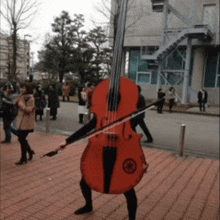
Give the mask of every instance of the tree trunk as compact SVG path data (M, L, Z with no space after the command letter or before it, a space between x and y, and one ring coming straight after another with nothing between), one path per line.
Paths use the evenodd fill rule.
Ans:
M12 36L12 45L13 49L12 62L11 74L9 76L9 80L15 81L16 80L17 64L17 59L16 61L17 55L17 38L16 23L14 23L14 28Z
M63 78L64 74L65 73L61 72L59 74L59 82L62 83L63 82Z

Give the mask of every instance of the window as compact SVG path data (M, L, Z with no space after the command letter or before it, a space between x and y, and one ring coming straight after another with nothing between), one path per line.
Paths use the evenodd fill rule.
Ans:
M172 53L166 58L167 60L167 67L168 69L177 70L183 70L185 65L185 60L183 59L186 55L186 50L184 49L179 49L177 50L176 50Z
M216 5L204 5L203 8L203 24L208 24L213 30L215 29L216 17Z
M217 83L218 79L217 75L219 68L218 64L219 62L219 53L216 51L218 50L210 49L209 53L208 51L208 55L207 59L205 72L204 85L206 87L210 87L212 88L217 87Z
M19 56L16 57L17 62L21 62L20 63L22 62L22 58Z
M158 75L157 66L155 69L154 67L150 61L144 60L141 59L141 51L137 49L132 49L134 50L130 50L129 63L128 73L128 77L137 83L143 83L151 85L156 85L157 83ZM182 86L183 82L184 71L185 65L185 61L184 59L186 51L185 48L184 49L180 49L177 51L175 51L167 57L165 70L162 73L161 81L162 85L177 85ZM189 77L189 84L190 86L192 75L192 71L193 53L192 51L192 56ZM152 52L154 48L149 47L147 52L145 51L147 53L152 53Z
M168 72L161 72L162 77L161 78L162 80L161 81L162 85L182 86L183 85L184 77L184 72L174 72L176 71L171 72L167 71Z
M143 83L146 84L150 84L151 82L151 72L138 72L136 76L136 83L139 84Z

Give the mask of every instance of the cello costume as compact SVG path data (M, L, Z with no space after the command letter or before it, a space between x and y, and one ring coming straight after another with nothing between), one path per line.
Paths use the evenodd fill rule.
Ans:
M81 190L86 202L85 206L75 211L75 214L83 214L89 212L90 212L93 210L92 203L92 191L88 184L86 182L82 176L82 178L80 182L80 186ZM88 123L81 128L66 139L66 143L69 144L73 143L76 140L85 135L96 127L97 119L95 115ZM124 193L124 194L126 198L128 211L129 213L129 220L134 220L136 215L137 205L137 199L136 194L134 189L133 188L128 191Z
M141 147L140 142L142 135L134 132L131 125L131 120L110 127L106 130L94 136L89 138L88 144L83 153L81 159L81 167L82 179L80 183L83 195L86 201L86 205L75 212L75 214L81 214L92 211L91 189L106 194L124 194L127 201L129 220L135 220L137 205L137 200L134 188L140 181L147 169L147 165L144 154ZM128 0L122 0L121 3L116 36L114 44L113 64L111 71L111 79L106 79L99 83L93 91L92 95L91 112L95 117L87 124L75 133L65 140L68 145L82 135L95 128L98 130L113 123L124 116L136 111L139 97L137 86L133 81L125 77L120 77L121 72L122 54L122 49L124 38Z

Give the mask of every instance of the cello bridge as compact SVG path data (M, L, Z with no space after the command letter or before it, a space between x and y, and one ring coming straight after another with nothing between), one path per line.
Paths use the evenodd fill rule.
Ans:
M119 136L118 135L117 133L111 132L104 132L104 133L109 140L117 140Z

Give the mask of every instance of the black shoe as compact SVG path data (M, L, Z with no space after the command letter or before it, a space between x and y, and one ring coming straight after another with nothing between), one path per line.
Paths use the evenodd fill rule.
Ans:
M83 206L82 208L80 208L73 213L76 215L78 215L86 213L93 211L93 209L91 205L87 205Z
M24 165L22 164L27 163L27 158L26 160L20 159L20 161L16 162L15 165Z
M35 153L32 149L29 154L29 159L27 160L31 161L33 158L33 156Z
M54 117L49 120L56 120L58 118Z

